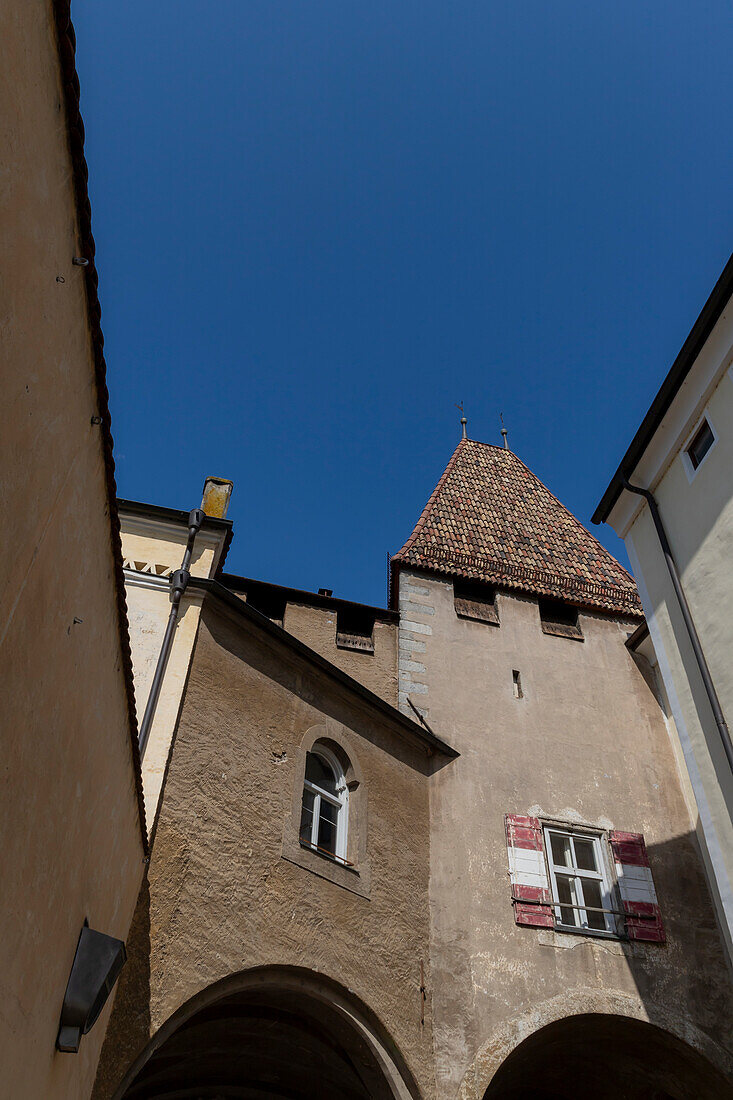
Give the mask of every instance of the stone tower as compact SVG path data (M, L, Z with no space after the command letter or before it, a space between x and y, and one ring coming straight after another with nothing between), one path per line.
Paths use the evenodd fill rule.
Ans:
M391 608L378 608L223 573L220 563L189 581L196 610L165 713L178 715L161 766L150 859L97 1082L95 1100L217 1097L379 1100L570 1100L590 1093L599 1100L714 1100L731 1095L733 995L694 832L694 824L661 693L643 653L645 628L633 580L511 451L462 439L392 569ZM146 561L160 564L186 514L145 505ZM130 586L151 582L132 551L143 505L121 508ZM141 601L132 644L143 647L148 626Z
M399 705L407 714L417 709L430 728L456 748L461 757L434 772L432 790L430 895L434 1032L438 1096L510 1096L494 1076L507 1053L526 1033L551 1024L567 1030L556 1066L539 1040L510 1078L518 1096L566 1096L568 1077L585 1080L593 1060L612 1094L628 1044L613 1042L618 1016L651 1022L674 1033L708 1035L727 1047L731 1033L719 1010L730 998L730 985L711 914L690 814L659 691L645 662L628 646L644 621L635 585L628 573L510 450L461 439L408 540L392 561L392 604L399 609ZM655 1096L677 1095L668 1078L659 1079L630 1055L624 1073ZM594 1094L605 1094L594 1077Z

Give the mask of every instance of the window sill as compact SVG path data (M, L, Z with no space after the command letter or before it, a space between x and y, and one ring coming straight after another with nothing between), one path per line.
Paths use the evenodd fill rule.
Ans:
M301 840L299 841L301 849L312 852L324 859L353 873L358 875L358 871L354 865L348 861L317 846Z
M282 848L282 858L291 863L315 875L362 897L370 899L370 870L368 860L360 861L359 866L350 865L327 853L302 842L295 832L286 827Z
M544 634L561 637L582 642L585 640L581 630L577 628L560 624L556 625L545 622L541 622L541 629Z
M585 928L581 928L573 926L567 926L556 923L553 931L558 934L589 937L595 939L599 939L619 941L624 940L626 937L617 932L612 932L605 930Z
M336 633L336 648L374 655L374 645L371 639L364 638L363 640L357 635L349 635L342 633Z

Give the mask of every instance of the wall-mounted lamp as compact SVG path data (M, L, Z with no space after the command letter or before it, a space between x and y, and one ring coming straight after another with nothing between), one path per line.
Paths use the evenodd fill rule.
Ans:
M119 940L89 928L86 922L81 932L65 993L56 1045L60 1052L77 1053L82 1035L87 1034L97 1019L115 983L126 960L125 944Z

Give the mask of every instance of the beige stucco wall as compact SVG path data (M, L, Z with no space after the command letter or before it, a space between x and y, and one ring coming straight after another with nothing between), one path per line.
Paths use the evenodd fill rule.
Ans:
M733 996L690 817L679 781L675 756L660 706L623 643L634 626L581 612L584 642L543 634L536 600L499 593L500 627L462 620L455 615L451 582L403 571L400 586L404 647L417 638L423 647L410 676L424 688L414 699L428 711L431 727L460 751L462 757L433 776L431 794L431 896L436 1068L439 1096L477 1096L475 1081L487 1081L506 1047L497 1039L524 1018L525 1033L545 1022L539 1007L563 997L561 1016L594 1004L593 1011L620 1011L669 1026L668 1012L683 1032L713 1045L721 1064L733 1056ZM630 944L516 926L513 919L503 818L506 812L535 814L610 829L644 832L668 937L667 945ZM512 670L521 672L524 698L514 698Z
M401 1051L425 1098L433 1096L430 996L424 1026L420 1026L420 959L429 964L428 886L429 861L428 760L424 750L323 673L241 617L219 607L208 596L202 615L185 699L166 783L149 872L149 898L144 894L139 914L138 979L131 968L105 1050L96 1097L105 1099L152 1034L190 998L225 976L267 964L301 966L340 982L372 1009ZM360 816L366 829L366 860L369 866L368 897L291 861L287 837L294 828L293 802L299 803L304 751L314 728L325 725L336 741L346 744L361 778Z
M126 593L135 687L138 724L142 723L170 612L170 574L180 567L188 537L187 525L153 517L143 518L122 506L120 513L122 548L125 565ZM154 829L159 799L196 635L201 605L201 595L190 589L182 596L180 613L161 691L142 764L143 783L148 830ZM205 527L196 535L190 569L192 577L209 578L215 570L222 551L225 535L224 530L210 530Z
M283 625L285 629L329 661L393 705L397 706L397 622L375 621L373 633L374 653L369 653L342 648L336 645L337 614L335 610L307 606L291 602L287 604Z
M97 407L83 271L70 263L79 250L65 122L50 4L34 0L0 8L2 133L5 156L0 192L4 227L2 313L3 395L0 432L3 532L0 572L0 681L2 685L3 778L0 799L2 944L0 948L0 1060L3 1096L80 1100L90 1093L110 1005L74 1055L56 1053L55 1042L63 998L82 923L125 940L142 876L144 857L121 648L114 567L100 427L90 424Z

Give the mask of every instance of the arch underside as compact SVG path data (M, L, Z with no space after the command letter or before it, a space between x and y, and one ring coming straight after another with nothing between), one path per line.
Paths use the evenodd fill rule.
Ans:
M668 1032L648 1023L627 1017L592 1013L558 1020L541 1028L518 1045L499 1068L484 1095L484 1100L575 1100L579 1097L591 1097L595 1100L722 1100L733 1096L733 1086L700 1053Z
M312 973L284 968L264 968L228 978L196 996L165 1025L126 1076L115 1096L129 1100L308 1100L409 1100L419 1094L393 1044L382 1032L375 1019L344 990Z

